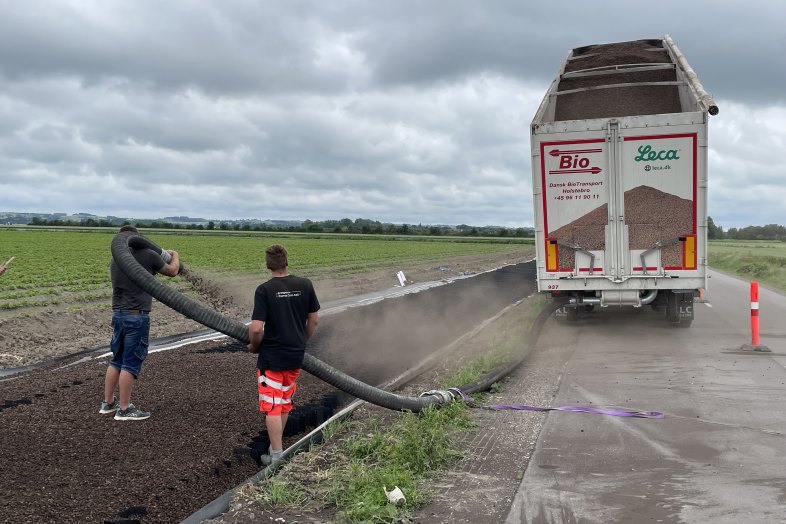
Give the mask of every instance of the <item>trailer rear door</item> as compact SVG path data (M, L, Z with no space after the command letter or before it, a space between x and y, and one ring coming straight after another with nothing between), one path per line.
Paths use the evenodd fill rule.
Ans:
M618 122L611 120L605 132L583 133L581 138L566 140L550 140L558 136L551 135L539 143L540 150L545 266L545 271L555 276L570 274L575 277L599 277L620 282L636 276L652 277L670 272L697 270L697 187L698 181L697 150L701 128L697 126L675 126L674 132L664 133L662 129L620 129Z

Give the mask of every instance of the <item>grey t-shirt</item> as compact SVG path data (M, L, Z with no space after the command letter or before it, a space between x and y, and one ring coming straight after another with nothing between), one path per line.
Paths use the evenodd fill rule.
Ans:
M150 311L152 306L152 297L130 280L116 264L113 258L110 265L110 276L113 288L112 305L112 310L125 310L134 309L146 311ZM165 264L163 258L157 253L149 249L143 249L137 250L131 249L133 256L150 274L155 275Z

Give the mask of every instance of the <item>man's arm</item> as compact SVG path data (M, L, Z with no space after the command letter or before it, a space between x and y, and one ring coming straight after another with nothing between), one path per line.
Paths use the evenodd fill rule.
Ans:
M249 326L249 343L247 347L249 353L259 353L259 349L264 333L264 321L258 320L253 320Z
M306 334L309 339L315 332L319 322L318 312L309 313L306 322Z
M6 270L9 265L14 261L15 257L12 256L9 260L4 263L0 264L0 274L3 274Z
M179 255L176 251L172 250L167 250L172 256L171 261L163 266L158 272L163 275L173 277L177 276L180 268Z

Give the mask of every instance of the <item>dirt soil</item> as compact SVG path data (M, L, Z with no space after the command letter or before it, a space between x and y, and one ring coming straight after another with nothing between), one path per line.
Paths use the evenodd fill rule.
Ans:
M262 426L254 401L254 360L237 341L225 340L151 354L134 392L134 401L155 414L145 422L115 422L110 415L97 414L107 360L68 358L0 381L0 522L178 522L259 470L250 452ZM320 323L315 352L328 363L349 369L361 379L371 383L379 377L377 368L360 362L399 366L394 373L413 365L433 348L452 340L482 312L490 312L532 292L532 277L504 270L419 293L328 316ZM30 364L106 346L110 336L109 308L79 311L51 310L3 319L0 325L2 352L13 356L8 362ZM340 299L396 286L396 271L403 270L410 282L424 282L482 272L529 259L525 256L490 254L396 268L348 277L314 280L322 305ZM203 302L238 320L248 319L251 295L262 277L220 279L198 275L201 280L191 279ZM203 327L160 304L154 306L151 337L163 337L197 330ZM298 381L298 405L317 404L334 390L307 373ZM293 444L296 435L285 440L285 446Z

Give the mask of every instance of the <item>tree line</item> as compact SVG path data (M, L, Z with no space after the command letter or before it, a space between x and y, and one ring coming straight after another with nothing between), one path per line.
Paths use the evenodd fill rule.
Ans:
M395 224L366 219L354 219L345 218L338 220L312 221L306 220L296 225L288 225L254 221L209 221L205 224L201 223L176 223L159 220L140 220L132 223L139 228L165 229L286 232L335 233L382 235L445 236L529 238L534 236L533 228L509 228L497 226L472 226L464 224L453 226L449 225ZM90 218L83 220L44 219L35 216L28 225L43 226L88 227L118 227L132 222L126 221L114 221Z
M495 226L472 226L464 224L453 226L449 225L395 224L366 219L354 219L345 218L338 220L313 221L306 220L296 225L292 224L287 225L256 221L209 221L205 224L201 223L179 223L159 220L137 221L133 224L140 228L163 229L290 232L329 233L339 233L383 235L444 236L530 238L534 236L533 228L510 228ZM716 225L711 217L708 217L708 238L712 240L728 239L745 240L767 240L786 241L786 227L775 224L724 229ZM84 220L45 219L35 216L28 225L48 226L99 227L117 227L131 222L89 218Z
M708 217L708 238L712 240L717 239L756 240L767 240L786 241L786 227L775 224L770 224L763 226L749 226L741 228L730 228L725 232L722 227L715 225L711 217Z

